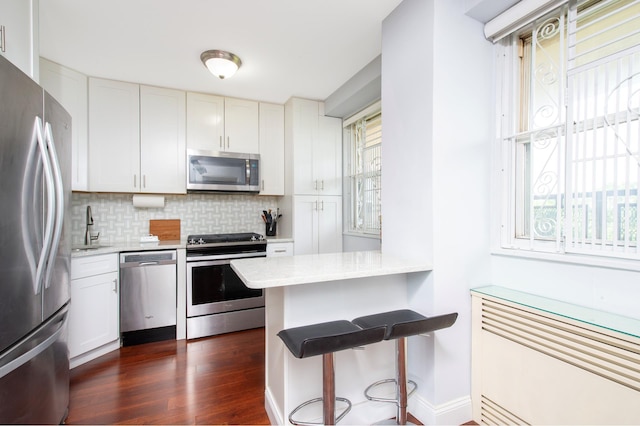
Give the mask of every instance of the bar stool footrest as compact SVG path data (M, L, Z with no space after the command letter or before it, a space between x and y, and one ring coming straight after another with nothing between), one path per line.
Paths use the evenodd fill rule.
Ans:
M364 393L366 398L371 401L384 402L389 402L398 403L398 400L394 398L389 398L377 397L370 395L370 391L379 386L388 383L395 383L397 387L397 379L390 378L392 379L384 379L373 383L366 388ZM407 392L407 400L417 389L417 385L413 380L408 380L408 385L412 386L412 389Z
M319 422L306 422L294 419L293 417L296 412L309 405L320 402L320 403L324 402L322 397L318 397L304 402L299 405L293 410L290 413L288 417L289 422L294 425L311 426L318 425L322 425L325 423L323 421ZM343 402L347 404L347 406L340 414L336 416L335 421L337 423L351 410L352 406L350 400L340 397L336 397L335 400Z

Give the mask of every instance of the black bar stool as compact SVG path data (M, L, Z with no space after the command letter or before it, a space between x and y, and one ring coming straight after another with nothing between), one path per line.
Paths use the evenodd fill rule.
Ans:
M370 385L365 391L365 396L371 401L394 402L397 406L396 424L407 424L407 399L417 388L417 384L409 379L408 384L412 386L411 390L407 393L406 352L406 337L430 332L449 327L455 323L458 313L453 313L430 317L426 317L412 310L404 309L365 316L354 319L352 322L364 329L372 328L376 329L383 325L386 329L384 340L396 339L396 378L381 380ZM370 396L369 392L376 386L393 381L396 385L396 399Z
M345 398L335 398L334 352L382 341L385 334L385 329L384 325L369 327L363 329L345 320L333 321L286 329L281 331L277 334L296 358L305 358L317 355L323 355L323 396L305 402L297 406L289 415L288 420L295 425L313 425L320 424L333 425L344 417L351 410L351 402ZM323 402L323 423L305 422L293 418L294 414L304 407L317 402ZM347 403L347 408L336 417L335 404L336 400Z

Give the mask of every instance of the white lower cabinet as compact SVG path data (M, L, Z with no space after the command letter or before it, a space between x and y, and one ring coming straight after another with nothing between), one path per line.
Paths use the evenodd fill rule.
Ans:
M69 336L68 343L71 362L71 368L86 362L119 347L119 293L118 254L108 254L73 258L71 264L71 304L69 314Z
M274 257L293 256L294 246L292 242L273 242L269 241L267 244L267 257Z
M342 251L342 196L293 196L294 220L293 230L294 250L295 255L308 254L331 253Z

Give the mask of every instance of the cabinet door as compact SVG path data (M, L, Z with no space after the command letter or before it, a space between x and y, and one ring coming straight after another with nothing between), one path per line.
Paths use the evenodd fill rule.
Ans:
M88 191L88 153L87 102L87 76L42 58L40 58L40 83L46 91L50 93L72 116L72 177L71 188L75 191Z
M322 196L318 198L318 216L317 223L318 245L318 253L333 253L342 251L342 196Z
M259 108L259 116L260 168L261 180L260 195L284 195L284 105L260 103Z
M314 178L317 182L318 193L321 195L340 195L342 192L342 120L338 118L319 116L318 137L313 146L313 160Z
M140 188L139 109L139 86L135 84L94 78L89 78L89 187L90 191L107 192L139 192Z
M225 150L230 152L259 154L260 150L259 145L259 113L258 102L229 98L225 98Z
M318 253L318 234L317 230L318 212L318 198L315 196L295 196L293 209L294 211L293 225L294 255L313 254Z
M118 286L118 272L113 272L106 274L92 276L71 281L71 303L69 317L69 356L72 358L119 339Z
M314 176L314 156L313 145L318 133L318 116L319 106L318 102L301 99L291 99L292 117L292 126L293 172L293 193L302 195L305 194L311 195L316 194L317 188L317 183Z
M185 122L185 92L176 90L145 86L140 86L140 154L141 192L152 193L186 193Z
M38 82L38 43L32 42L37 39L38 5L37 0L2 0L0 3L0 28L2 33L0 35L0 55L2 55L19 68L26 74Z
M208 95L196 93L187 93L187 116L186 120L187 132L187 148L192 149L215 151L220 151L224 150L224 98L219 96Z

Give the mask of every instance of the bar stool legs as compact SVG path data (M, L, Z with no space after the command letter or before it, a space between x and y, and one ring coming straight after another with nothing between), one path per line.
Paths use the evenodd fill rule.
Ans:
M370 385L364 392L368 400L395 403L397 407L396 424L407 424L407 412L408 398L417 388L417 383L407 379L406 356L406 337L430 332L449 327L455 323L458 313L453 313L431 317L425 317L414 311L406 309L386 312L357 318L351 322L363 328L385 326L386 330L384 340L396 340L396 378L379 381ZM384 383L394 382L396 386L396 399L374 397L369 393L373 388ZM408 391L408 384L413 387Z
M304 358L318 355L322 355L323 377L323 386L322 397L303 402L290 412L288 419L290 423L297 425L316 425L320 424L333 425L342 419L351 409L351 403L348 399L335 396L334 353L341 350L357 347L381 341L385 333L385 326L380 326L363 329L345 320L340 320L281 330L278 335L295 358ZM304 407L322 401L323 423L305 422L294 418L295 414ZM335 412L336 408L336 401L346 402L347 406L337 417Z
M403 425L407 423L407 405L408 401L407 386L406 363L406 338L403 337L396 340L396 349L397 357L396 361L397 377L396 381L398 402L397 407L397 423Z
M335 425L336 421L335 414L335 382L334 359L333 353L323 355L323 401L325 401L323 408L323 418L326 425ZM350 402L348 409L343 412L340 417L341 418L349 412L351 408Z

